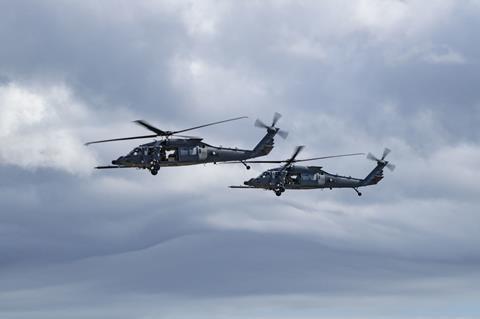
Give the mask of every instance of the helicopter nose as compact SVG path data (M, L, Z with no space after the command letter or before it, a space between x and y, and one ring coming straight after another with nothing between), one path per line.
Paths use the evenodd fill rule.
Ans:
M244 182L244 185L249 186L251 186L253 181L255 180L253 178L249 180Z
M112 160L112 164L115 165L120 165L123 158L124 157L120 157L116 160Z

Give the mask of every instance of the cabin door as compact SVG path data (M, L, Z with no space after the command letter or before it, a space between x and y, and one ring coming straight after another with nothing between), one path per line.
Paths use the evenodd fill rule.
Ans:
M199 147L198 148L198 156L200 160L206 160L207 158L207 148L203 146L203 147L201 146Z
M326 178L324 174L321 174L317 173L316 176L317 181L318 185L325 185Z

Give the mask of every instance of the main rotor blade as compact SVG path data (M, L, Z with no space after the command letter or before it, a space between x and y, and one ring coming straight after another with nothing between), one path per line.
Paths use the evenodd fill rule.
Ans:
M364 153L352 153L350 154L345 154L328 156L311 158L296 160L293 161L296 162L302 162L318 160L325 159L333 158L344 157L353 156L364 155Z
M152 138L158 137L158 135L154 134L156 135L151 135L137 136L131 137L119 138L103 140L88 142L84 144L87 146L93 144L109 142L120 141L137 139Z
M136 120L133 122L155 133L159 136L164 136L169 135L169 132L166 132L155 127L147 122L143 120Z
M295 162L295 159L298 155L304 148L306 146L297 146L295 149L295 150L290 159L287 160L281 170L285 170L287 168L293 163Z
M172 136L184 138L191 139L203 139L203 138L196 136L181 135L179 134L172 134Z
M177 131L169 132L171 134L175 134L184 132L201 128L205 127L219 124L223 123L237 120L241 119L248 118L247 116L240 116L242 117L238 117L230 119L220 121L206 124L190 128Z
M270 126L274 127L278 121L282 116L280 113L276 112L275 113L273 118L272 125Z
M389 148L385 148L381 159L384 160L386 157L391 151Z
M297 146L295 149L295 150L291 157L288 161L294 162L296 157L297 157L300 152L306 147L304 146Z
M364 153L352 153L350 154L346 154L327 156L319 157L303 159L295 160L292 161L293 163L310 161L326 159L332 158L343 157L353 156L364 155ZM242 162L255 164L266 163L273 163L271 164L280 163L286 163L290 161L288 160L255 160L251 161L244 161ZM240 162L225 162L228 163L242 163Z

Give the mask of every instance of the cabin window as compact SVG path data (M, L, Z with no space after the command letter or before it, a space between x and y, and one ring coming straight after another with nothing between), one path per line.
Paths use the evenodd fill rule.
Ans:
M186 148L187 147L184 147L180 148L180 155L183 156L193 156L197 155L197 149L196 147Z
M314 175L308 174L302 174L301 176L302 180L314 180Z
M188 149L186 148L180 148L180 155L183 156L188 156L189 154Z

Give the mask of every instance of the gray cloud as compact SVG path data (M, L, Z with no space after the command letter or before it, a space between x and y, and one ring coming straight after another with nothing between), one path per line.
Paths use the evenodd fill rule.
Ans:
M475 2L431 1L356 1L299 3L291 1L238 2L114 2L8 1L0 3L0 221L0 314L10 318L148 318L223 317L346 318L373 317L478 318L478 202L479 135L478 46L474 40L480 8ZM399 168L379 185L365 190L361 200L350 190L288 192L280 199L267 192L230 191L225 185L237 184L269 167L265 165L246 171L239 167L213 166L164 169L155 178L142 171L90 171L95 162L106 163L135 146L135 142L89 147L80 144L91 139L129 135L142 132L129 121L144 117L169 130L238 115L249 115L251 119L196 132L210 143L246 147L253 146L263 133L251 126L255 116L268 120L276 110L284 113L280 125L291 132L288 141L278 140L270 158L287 158L295 145L307 144L304 156L360 151L379 153L385 145L393 149L391 159ZM369 172L371 163L356 158L321 162L327 171L363 176Z

